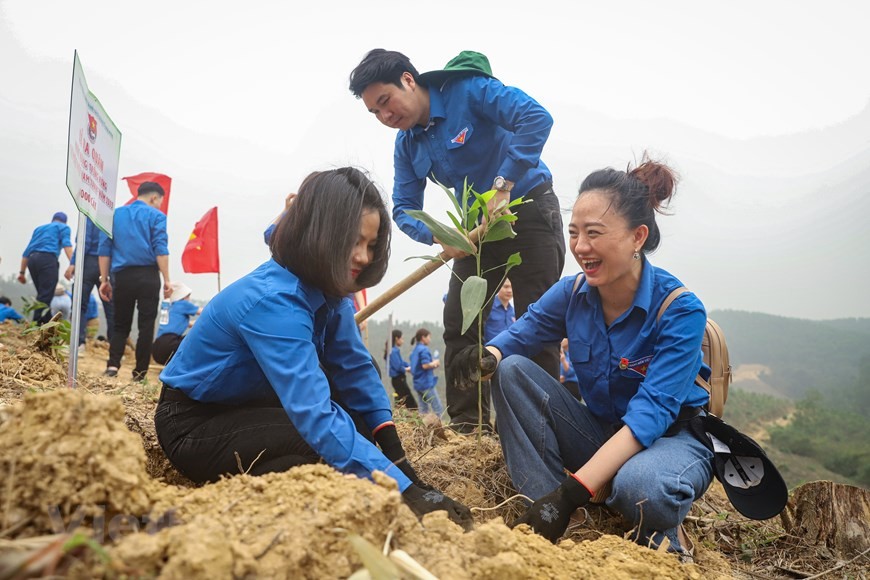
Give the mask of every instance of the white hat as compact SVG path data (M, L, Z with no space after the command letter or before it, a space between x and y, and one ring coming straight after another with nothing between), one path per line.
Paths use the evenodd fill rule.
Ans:
M170 286L172 290L170 297L170 301L173 302L183 299L189 296L192 292L190 288L184 284L179 282L172 282Z

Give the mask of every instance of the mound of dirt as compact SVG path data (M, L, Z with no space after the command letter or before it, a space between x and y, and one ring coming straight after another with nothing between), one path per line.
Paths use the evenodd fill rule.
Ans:
M137 436L124 427L123 408L117 398L62 389L53 392L27 395L0 426L0 466L6 483L3 487L4 529L17 525L25 537L58 531L58 521L67 529L74 522L91 529L99 542L116 542L107 546L108 564L94 559L71 569L79 574L159 575L166 578L259 576L297 578L347 577L363 565L346 536L352 531L380 547L389 536L392 547L403 549L438 576L448 578L619 577L701 578L697 568L681 565L674 556L643 549L614 535L578 545L569 540L555 546L528 531L508 529L498 518L467 534L441 514L432 514L420 522L404 504L394 482L385 476L379 484L338 473L325 465L302 466L283 473L257 477L239 475L194 490L170 486L150 478L145 469L145 455Z
M0 505L4 506L2 529L15 528L34 535L63 531L64 527L61 523L83 517L103 516L108 520L119 514L146 514L157 497L169 489L150 478L144 468L145 455L140 440L124 426L124 408L117 398L91 395L66 389L51 392L26 394L22 404L12 406L0 426L0 468L4 481Z

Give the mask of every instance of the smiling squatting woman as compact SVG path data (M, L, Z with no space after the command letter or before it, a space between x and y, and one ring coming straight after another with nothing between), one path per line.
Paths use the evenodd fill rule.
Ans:
M674 193L675 177L667 166L647 160L629 172L606 169L594 172L584 180L571 214L569 248L583 271L582 276L567 276L548 290L522 318L487 344L481 361L474 346L463 353L462 375L465 382L481 369L498 369L493 391L498 430L510 476L517 490L536 501L516 523L525 523L554 542L565 532L571 514L613 479L613 488L606 505L621 513L634 527L635 539L639 544L657 546L667 537L672 550L683 551L677 531L693 502L705 492L712 479L711 452L685 429L689 419L699 414L709 395L693 381L703 366L701 345L706 323L705 306L689 291L676 298L657 323L657 313L671 291L683 285L676 277L648 262L647 255L658 247L661 235L654 214ZM557 343L566 336L570 345L570 362L576 372L582 402L529 359L545 343Z
M373 470L381 470L396 480L406 502L417 515L443 509L459 524L469 527L471 520L469 509L421 482L407 460L392 420L390 403L354 321L354 308L347 295L381 281L389 258L390 219L377 187L358 169L342 168L310 174L303 182L294 203L281 220L271 241L271 259L218 294L207 306L160 377L164 386L154 419L158 438L167 457L179 471L196 482L216 481L221 475L239 473L238 461L254 475L284 471L298 465L323 461L340 471L370 478Z

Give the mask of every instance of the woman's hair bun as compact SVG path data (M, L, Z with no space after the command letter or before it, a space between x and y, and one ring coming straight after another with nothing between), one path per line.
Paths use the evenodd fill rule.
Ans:
M633 169L629 166L626 171L629 175L644 184L648 188L650 206L656 211L661 213L661 208L666 207L674 194L679 178L675 171L666 165L650 159L647 153L644 153L640 165Z

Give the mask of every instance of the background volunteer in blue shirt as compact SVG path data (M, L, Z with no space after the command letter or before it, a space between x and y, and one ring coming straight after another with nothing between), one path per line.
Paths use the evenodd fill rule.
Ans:
M95 287L99 290L100 282L99 251L101 238L107 237L87 216L86 221L86 232L84 249L77 247L73 253L70 264L63 276L69 281L77 274L82 277L82 296L89 296ZM114 326L114 310L112 302L103 299L102 303L107 327L106 337L111 342ZM79 330L79 344L85 344L86 328L82 323ZM89 306L89 301L82 300L82 320L86 319Z
M395 479L405 501L418 515L444 509L459 524L470 526L470 510L421 482L407 460L393 421L389 400L358 332L348 294L382 280L389 258L390 226L387 211L376 185L356 168L340 168L308 175L299 190L293 206L279 223L271 242L272 259L220 292L206 307L161 375L163 388L154 419L158 440L173 465L194 481L203 482L238 473L239 462L254 475L287 470L294 466L322 460L339 471L368 478L376 469Z
M491 340L500 333L510 327L516 321L514 308L511 302L513 296L512 285L510 279L505 279L495 298L484 328L484 341L487 342Z
M103 236L100 243L99 258L101 277L100 295L103 300L113 301L115 318L106 371L106 376L117 376L123 354L132 326L134 311L138 308L136 360L132 376L134 381L144 381L150 364L155 325L160 301L161 288L160 277L163 276L163 297L168 298L171 292L168 262L168 240L165 215L159 210L165 193L162 187L154 182L144 182L138 188L136 201L129 205L115 208L113 230L114 237Z
M683 550L677 531L694 500L702 496L712 480L712 453L684 427L708 400L708 393L694 382L699 372L709 375L700 349L707 319L704 306L691 291L678 296L657 323L658 310L672 290L683 286L677 278L648 262L645 255L657 249L661 237L654 213L673 196L675 177L668 167L646 160L629 172L606 169L592 173L584 180L573 209L569 230L569 247L584 273L575 289L576 276L563 277L521 319L487 345L483 361L471 347L457 357L457 373L464 381L498 366L499 380L493 391L499 434L509 473L517 490L536 501L516 523L525 523L554 542L564 533L571 514L612 480L612 492L605 503L630 521L637 543L658 547L666 535L673 550ZM568 336L571 358L585 405L527 359L542 343Z
M33 310L33 320L38 323L43 324L51 318L50 306L59 278L59 256L62 249L66 253L67 259L71 259L72 249L70 238L71 231L67 223L67 215L63 212L55 212L50 223L37 227L34 231L28 245L22 255L19 274L17 279L22 284L26 283L25 271L29 271L37 293L36 299L47 306L44 308Z
M0 296L0 324L6 320L20 321L24 319L12 306L11 300L5 296Z
M203 309L195 305L189 299L192 292L190 288L181 282L173 282L167 323L158 325L157 336L152 346L152 356L155 362L162 365L167 364L182 342L185 333L192 324L191 318L200 314Z
M394 392L395 400L396 404L401 405L410 410L414 410L418 409L417 403L410 390L407 380L406 375L410 370L410 365L403 360L400 349L404 342L402 330L394 329L391 334L392 346L389 356L388 364L389 374Z
M440 417L444 411L443 405L436 389L437 379L434 373L434 369L439 367L442 362L438 359L434 359L428 347L431 341L431 332L425 328L420 328L411 342L414 347L410 357L410 363L413 379L414 389L418 392L419 400L419 413L424 414L432 413Z
M382 124L398 131L394 151L393 219L403 232L418 242L430 245L437 241L423 223L410 217L404 211L423 208L427 179L447 185L460 200L466 180L478 192L496 189L492 207L507 199L522 197L533 202L517 207L516 238L485 244L481 259L482 270L488 283L488 295L494 294L503 278L508 257L519 251L523 264L511 270L517 315L521 315L561 276L565 253L559 202L552 188L552 174L540 157L554 121L546 109L521 90L494 79L486 56L466 50L450 61L445 69L419 74L406 55L377 48L369 52L350 75L350 90ZM443 247L455 259L444 314L445 362L448 366L447 403L452 427L461 432L473 432L479 422L477 390L457 390L449 379L449 362L465 346L478 343L478 324L472 324L466 334L461 335L462 319L460 296L461 282L476 271L475 259L450 246ZM558 378L558 344L552 344L537 353L535 359L552 376ZM484 393L482 425L489 425L489 393Z

